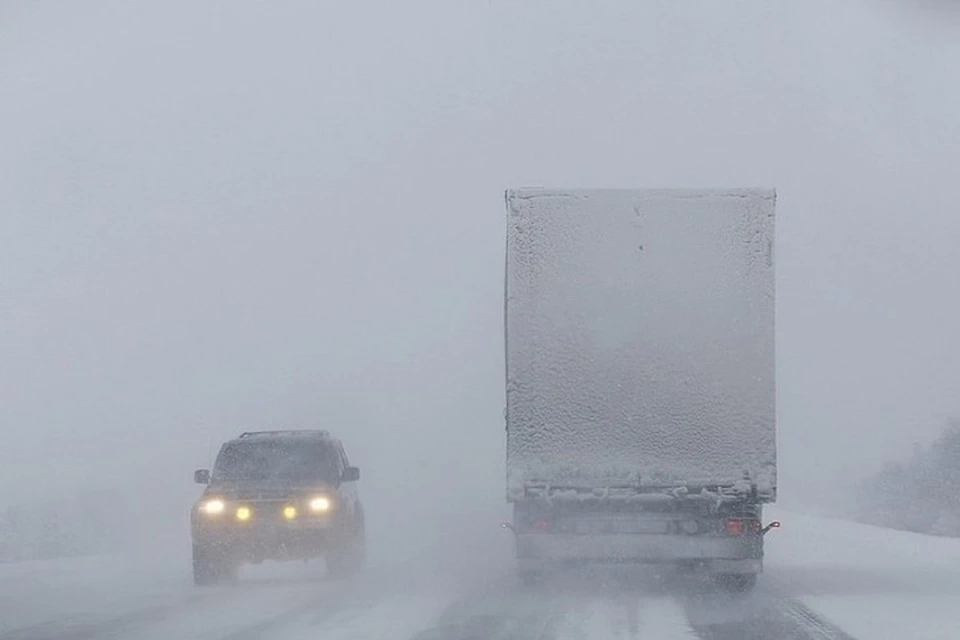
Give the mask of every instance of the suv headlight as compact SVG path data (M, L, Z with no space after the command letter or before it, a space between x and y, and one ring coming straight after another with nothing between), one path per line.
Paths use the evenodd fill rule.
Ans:
M225 509L225 502L220 499L211 499L201 503L199 509L200 511L209 515L217 515L223 513Z
M332 502L328 496L316 496L309 501L309 507L312 513L325 513L330 511L332 506Z

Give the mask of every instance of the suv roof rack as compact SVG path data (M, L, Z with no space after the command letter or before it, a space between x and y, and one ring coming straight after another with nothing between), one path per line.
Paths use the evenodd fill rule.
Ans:
M330 434L328 430L306 429L289 429L287 430L274 430L254 431L244 432L240 434L239 438L247 438L253 436L303 436L329 438Z

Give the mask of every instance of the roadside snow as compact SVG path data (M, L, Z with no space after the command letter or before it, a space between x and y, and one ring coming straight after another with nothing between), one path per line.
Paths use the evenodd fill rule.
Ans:
M812 566L850 567L890 569L914 569L918 567L935 567L947 565L960 569L960 539L931 536L882 528L829 517L803 515L772 506L768 511L770 518L780 519L784 526L767 538L771 561L778 564ZM804 558L802 563L796 563L790 554L802 550Z
M955 640L960 622L960 539L949 539L896 531L829 518L807 516L771 508L771 515L782 520L784 526L768 538L766 579L859 640L880 640L907 636L912 640Z
M803 598L805 604L858 640L887 640L893 638L908 638L912 640L956 640L960 631L960 616L957 611L957 605L960 600L960 591L949 595L913 597L907 594Z
M117 555L68 558L0 565L0 638L14 630L41 624L56 624L73 625L90 624L107 617L125 614L135 610L152 609L183 600L190 595L188 577L184 569L172 562L165 563L134 556Z

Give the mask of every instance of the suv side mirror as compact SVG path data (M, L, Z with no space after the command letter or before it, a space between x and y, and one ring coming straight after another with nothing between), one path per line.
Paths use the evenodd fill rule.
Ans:
M360 477L360 472L359 468L355 467L348 467L344 469L341 480L344 482L354 482L359 481Z
M207 469L199 469L194 472L194 482L198 484L210 484L210 471Z

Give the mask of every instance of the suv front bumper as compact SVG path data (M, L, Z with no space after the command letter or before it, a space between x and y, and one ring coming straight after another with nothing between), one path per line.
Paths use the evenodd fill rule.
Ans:
M255 560L312 557L324 553L339 541L337 522L335 515L307 517L288 522L278 518L252 518L248 521L242 522L232 518L212 517L201 513L195 515L191 530L194 545L216 549L231 556Z

